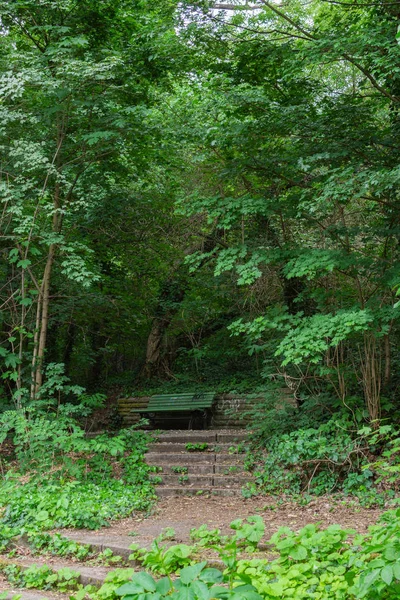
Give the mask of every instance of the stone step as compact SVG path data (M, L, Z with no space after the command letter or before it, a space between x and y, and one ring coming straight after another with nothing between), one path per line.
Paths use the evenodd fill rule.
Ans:
M215 463L214 468L214 474L233 475L249 475L249 472L245 470L242 463L239 459L235 464L233 460L226 463Z
M210 475L214 474L214 463L210 463L208 464L193 464L195 465L183 464L173 465L167 464L159 465L160 469L158 474L160 476L173 474L182 475L188 474L191 475ZM181 469L180 471L176 471L175 468Z
M77 565L77 567L68 565L74 571L79 572L78 582L84 586L89 585L93 585L97 587L101 587L107 574L114 569L113 567L87 566ZM34 565L39 566L46 564L54 571L64 568L67 566L60 561L51 561L51 563L45 558L37 557L33 558L27 557L22 558L2 559L2 562L8 564L15 564L23 569L26 569ZM43 594L39 597L43 599Z
M165 464L171 466L180 466L178 465L188 466L192 464L200 464L207 465L216 463L221 464L234 465L243 463L245 455L241 454L213 453L187 453L189 452L181 453L173 452L169 453L165 452L162 453L150 452L146 454L146 463L153 466L162 466Z
M157 524L161 526L155 530L152 528L151 536L143 537L133 537L122 534L112 535L105 533L102 536L99 532L76 530L68 531L66 536L70 539L90 546L92 550L99 552L109 549L116 555L128 559L132 552L131 545L134 544L142 548L150 548L156 534L161 534L165 527L161 527L162 523ZM225 564L218 558L207 557L208 566L223 569ZM133 560L129 560L129 565L135 568L135 571L144 570L144 568L139 561ZM189 533L189 528L183 535L182 542L190 544ZM162 542L163 547L176 544L177 540L167 540ZM182 535L178 533L178 538Z
M251 480L251 475L244 473L243 465L245 454L238 452L246 441L248 433L243 430L234 431L225 429L210 431L188 431L176 430L159 433L156 437L156 441L150 444L146 458L147 464L159 467L160 471L152 477L157 486L156 493L160 496L169 496L210 494L223 496L240 495L241 487ZM210 446L204 451L191 452L187 450L187 443L206 443ZM176 467L181 467L181 472L176 472Z
M231 447L235 447L234 443L230 444L226 443L217 443L217 442L209 444L209 448L205 450L197 451L188 451L186 446L189 442L181 443L156 442L149 445L149 452L164 453L164 452L171 453L183 452L193 454L208 454L214 452L227 452ZM198 443L196 442L190 442L191 443Z
M216 455L215 453L215 462L218 464L232 465L243 464L243 463L245 459L245 455L244 453L234 454L220 453L221 454L217 453Z
M233 443L242 442L246 440L248 436L248 432L240 431L235 432L227 430L192 431L178 430L180 431L163 432L162 434L158 434L155 438L155 442L172 443L198 443L206 442L214 445L220 443Z
M162 466L163 464L176 465L186 465L198 463L205 464L211 464L215 463L215 453L192 453L184 452L186 453L168 452L160 453L154 452L150 452L145 455L146 461L149 465Z
M219 433L217 429L217 442L228 443L239 443L246 442L248 438L250 432L245 432L242 430L238 430L238 432L231 431L229 432L220 432Z
M176 474L163 475L161 474L158 476L163 480L156 485L162 485L184 487L190 485L198 485L201 487L209 487L213 486L213 474L207 475L191 475L191 476L183 474L182 475ZM181 478L181 481L178 480Z
M53 595L49 592L37 591L30 591L13 588L9 590L7 589L2 589L2 584L0 581L0 595L2 592L6 592L5 600L13 600L14 598L18 598L18 600L62 600L63 598L67 599L68 596L61 595L56 592L57 595Z
M163 480L158 485L182 486L193 485L205 487L216 486L216 487L235 486L239 486L244 485L253 478L249 476L229 475L219 474L209 474L194 475L180 474L160 474L155 477L159 477Z
M182 486L178 487L172 487L160 486L156 488L156 493L159 497L182 496L192 496L196 495L201 496L201 495L216 496L226 497L237 496L241 496L241 488L214 488L186 487Z
M180 475L184 474L195 475L207 475L217 473L217 474L234 475L245 475L246 473L240 464L232 464L227 465L214 463L204 464L183 464L176 464L178 465L169 464L157 465L162 469L159 473L162 477L162 474L175 474L174 467L181 467L188 470L177 473Z
M244 414L240 416L237 415L230 417L224 414L215 414L212 419L212 426L211 430L217 430L228 427L231 428L236 428L239 430L243 430L251 421L251 417Z
M211 444L217 444L217 431L177 430L172 431L167 431L157 435L155 435L155 442L172 443L201 443L205 442Z
M225 474L214 474L213 479L213 485L217 487L230 486L240 486L240 487L253 480L252 476L248 474L247 475Z

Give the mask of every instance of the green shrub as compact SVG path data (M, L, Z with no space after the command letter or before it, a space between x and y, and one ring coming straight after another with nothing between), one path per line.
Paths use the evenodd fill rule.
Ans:
M201 452L205 451L209 449L209 445L205 442L206 443L187 443L185 447L187 451L192 452Z
M52 466L49 471L44 472L45 467L49 469L49 460L47 455L40 464L38 454L28 480L22 479L18 473L9 471L0 483L0 506L5 507L0 522L0 545L4 546L10 538L24 531L38 531L59 527L73 527L94 529L108 524L110 520L128 516L135 510L148 510L155 499L154 488L149 476L153 469L145 463L144 457L149 437L142 432L134 430L123 430L119 435L113 436L103 435L93 439L86 439L80 432L77 438L72 437L67 448L65 440L60 442L62 450L53 453ZM46 453L50 455L54 445L50 444L49 437L45 435L46 443L50 445ZM117 478L113 473L117 470Z
M288 598L296 600L398 600L400 593L400 509L386 513L378 524L372 527L367 535L356 535L354 530L342 528L338 525L333 525L324 530L317 525L308 525L296 533L283 526L270 539L268 545L268 555L239 559L237 553L237 535L239 530L248 539L256 532L254 543L259 544L261 530L259 516L249 518L247 523L237 522L235 535L221 537L218 531L206 531L205 525L191 536L204 543L206 548L217 549L225 565L224 571L207 568L206 562L193 562L187 567L178 561L171 563L165 571L165 554L152 553L151 570L156 573L178 574L178 578L164 577L157 581L146 572L135 573L124 585L111 585L105 590L88 594L89 600L162 600L167 597L177 600L209 600L213 598L224 600L272 600ZM72 600L80 600L84 597L72 596ZM246 532L246 524L253 527Z
M276 494L298 494L303 493L319 495L335 492L341 492L347 495L354 495L367 505L384 503L383 491L389 496L396 476L400 471L396 461L398 448L395 441L399 433L390 427L383 426L375 430L365 427L356 433L353 423L337 414L329 421L316 428L299 429L293 432L271 437L268 441L259 442L255 450L250 451L246 459L246 466L254 471L256 485L250 484L244 490L245 496L261 492ZM370 465L371 456L382 453L385 459ZM378 485L385 477L390 473L389 486Z

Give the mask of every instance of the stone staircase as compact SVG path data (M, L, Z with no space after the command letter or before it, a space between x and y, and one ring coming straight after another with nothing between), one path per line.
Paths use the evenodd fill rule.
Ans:
M236 496L241 494L241 489L243 485L252 479L249 473L244 471L244 445L247 436L244 430L224 430L197 431L180 430L164 432L158 435L155 442L150 445L146 458L148 464L158 467L159 471L152 477L156 483L156 488L158 496L202 495ZM207 448L188 450L187 444L207 444Z

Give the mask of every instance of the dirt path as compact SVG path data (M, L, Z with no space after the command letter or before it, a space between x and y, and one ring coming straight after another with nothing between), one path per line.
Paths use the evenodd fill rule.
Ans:
M179 497L168 498L157 503L152 514L147 517L138 515L116 522L109 527L96 531L65 530L61 532L68 537L89 543L99 543L128 548L130 544L135 543L144 546L149 546L155 537L164 529L171 526L176 532L175 542L188 542L191 528L206 524L211 528L220 528L224 534L230 532L229 525L233 520L259 514L266 524L266 540L282 526L289 526L296 531L309 523L321 523L323 528L333 524L339 524L346 528L353 528L360 532L366 532L369 526L375 523L383 511L379 509L365 509L354 503L343 503L332 498L317 498L306 506L300 506L290 502L276 503L276 499L266 497L253 499L210 497Z
M237 497L171 497L160 501L154 506L152 514L145 516L138 514L114 523L109 527L97 531L79 530L61 530L62 534L81 542L91 544L100 551L105 548L109 548L126 559L130 553L129 546L134 543L146 548L168 526L176 531L174 543L188 542L191 528L206 524L210 528L220 528L224 534L230 531L229 525L234 519L247 517L257 514L263 517L266 527L265 541L282 526L288 526L297 530L310 523L320 523L323 528L335 523L362 533L366 532L369 526L376 522L383 510L362 508L354 502L342 502L331 497L316 499L306 506L300 506L291 502L278 501L267 497L251 499L244 499ZM26 564L47 564L56 570L61 566L69 566L81 573L85 580L84 584L95 581L100 586L107 572L115 567L104 567L94 566L71 559L61 559L57 557L34 557L26 547L21 546L19 559ZM25 590L21 600L63 600L67 597L62 594L33 591L29 593ZM9 591L12 598L12 587L3 580L0 573L0 591Z

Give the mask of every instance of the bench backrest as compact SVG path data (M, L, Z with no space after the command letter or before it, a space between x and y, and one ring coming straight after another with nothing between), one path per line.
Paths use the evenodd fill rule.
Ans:
M207 392L176 394L155 395L150 398L147 407L147 411L190 411L201 409L210 408L217 392L213 391L211 392Z

